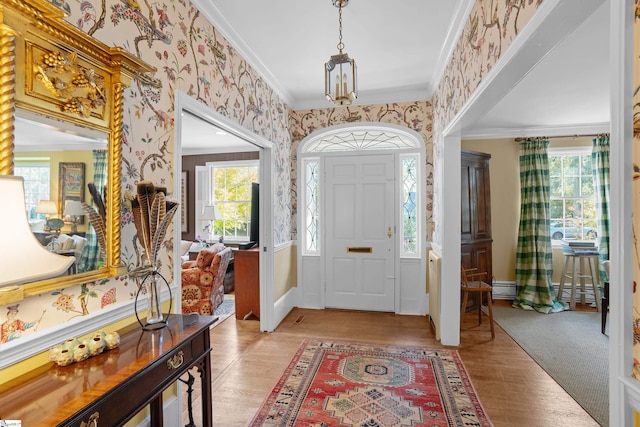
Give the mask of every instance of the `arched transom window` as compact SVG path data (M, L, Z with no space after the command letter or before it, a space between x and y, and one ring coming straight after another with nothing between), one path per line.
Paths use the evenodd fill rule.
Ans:
M373 129L364 131L340 130L323 134L318 137L308 141L303 147L302 153L315 153L344 151L367 150L380 150L418 148L418 144L415 138L401 133L391 132L383 130Z

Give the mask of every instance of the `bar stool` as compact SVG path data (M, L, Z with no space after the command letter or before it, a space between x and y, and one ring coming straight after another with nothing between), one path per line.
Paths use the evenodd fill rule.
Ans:
M599 270L595 267L598 265L598 253L594 251L583 253L577 251L572 253L566 252L562 252L565 256L565 262L560 282L558 294L558 299L562 300L566 278L571 280L570 298L569 302L571 310L575 310L576 300L576 294L579 294L581 298L581 303L585 304L585 295L592 292L594 296L597 311L601 312L601 301L597 278ZM590 279L591 283L592 291L586 291L586 279ZM585 271L585 262L588 263L589 271ZM580 284L580 289L576 289L578 279ZM569 270L569 264L572 262L572 269Z

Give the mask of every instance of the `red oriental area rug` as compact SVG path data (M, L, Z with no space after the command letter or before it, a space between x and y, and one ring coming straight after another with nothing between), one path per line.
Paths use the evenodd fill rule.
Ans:
M478 398L457 352L453 350L308 339L303 341L289 365L249 426L293 426L316 427L327 426L402 427L492 426Z

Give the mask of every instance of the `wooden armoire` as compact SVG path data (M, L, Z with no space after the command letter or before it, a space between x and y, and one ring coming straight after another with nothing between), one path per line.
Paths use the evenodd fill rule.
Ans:
M490 154L483 153L467 150L462 150L461 157L461 260L463 268L477 268L479 272L487 271L486 283L492 283L492 243L490 185Z

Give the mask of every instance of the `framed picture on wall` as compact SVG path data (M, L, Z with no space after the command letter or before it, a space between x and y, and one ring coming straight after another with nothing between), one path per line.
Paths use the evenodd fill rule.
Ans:
M181 212L181 232L183 233L188 232L187 209L187 203L186 205L187 197L187 172L183 170L181 178L181 208L180 206Z
M85 163L75 163L61 162L59 165L59 200L58 200L60 212L64 214L67 203L71 201L78 202L85 202ZM84 224L84 215L80 213L77 219L79 224Z

